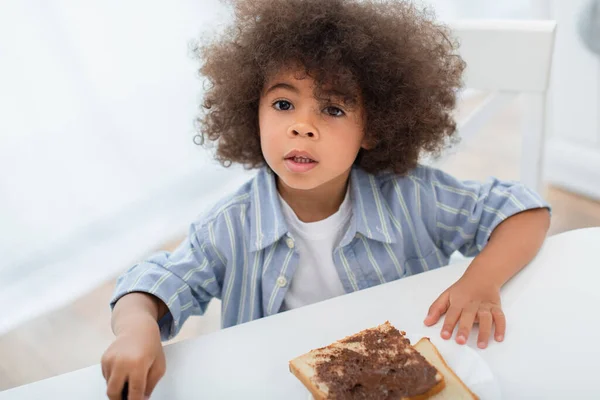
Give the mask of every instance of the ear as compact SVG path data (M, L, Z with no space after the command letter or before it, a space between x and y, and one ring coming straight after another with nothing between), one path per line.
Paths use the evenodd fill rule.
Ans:
M361 143L361 148L366 150L370 150L374 148L376 143L370 135L366 134L365 135Z

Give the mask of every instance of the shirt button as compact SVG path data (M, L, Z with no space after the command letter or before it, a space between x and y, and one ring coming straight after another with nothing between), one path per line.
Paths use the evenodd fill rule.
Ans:
M286 241L287 246L291 249L294 248L294 240L291 238L287 238Z
M287 284L287 280L284 276L280 276L277 280L276 282L279 287L285 287Z

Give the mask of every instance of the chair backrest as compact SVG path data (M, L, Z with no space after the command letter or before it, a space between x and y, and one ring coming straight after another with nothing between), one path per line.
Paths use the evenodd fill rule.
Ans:
M490 92L486 99L469 115L457 124L462 143L466 142L484 126L490 118L518 96L523 98L522 144L521 181L533 189L541 192L543 187L543 175L542 171L546 113L545 106L553 55L556 26L556 21L506 20L462 20L447 23L460 44L459 53L467 65L464 76L465 88ZM445 158L432 162L439 165Z
M499 20L450 21L449 25L460 42L459 54L467 62L467 68L465 72L465 87L475 89L506 92L517 92L542 93L546 91L548 87L556 26L555 21Z

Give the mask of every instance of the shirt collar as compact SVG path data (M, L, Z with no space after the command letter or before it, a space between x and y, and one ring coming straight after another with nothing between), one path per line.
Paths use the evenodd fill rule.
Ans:
M250 192L252 197L251 202L251 213L250 217L251 239L250 250L253 252L261 250L271 245L277 241L288 232L288 228L282 213L278 198L275 178L275 174L267 167L262 167L255 178Z
M352 203L353 214L350 227L342 239L340 246L346 246L353 238L358 233L370 239L385 243L395 243L396 239L386 201L382 194L375 176L366 172L357 166L352 168L350 180L350 192ZM275 174L267 167L263 167L256 176L252 185L251 194L251 213L250 217L251 239L250 250L254 252L266 248L279 240L289 231L281 209L276 187Z
M380 190L378 180L374 175L370 174L358 167L353 167L350 179L353 213L352 224L349 231L342 240L341 246L347 245L357 233L373 240L385 243L396 243L396 237L391 222L391 218L386 200Z

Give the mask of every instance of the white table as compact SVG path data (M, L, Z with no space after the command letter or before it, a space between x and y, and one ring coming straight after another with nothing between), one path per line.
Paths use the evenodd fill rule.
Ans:
M467 266L465 262L426 273L250 323L166 347L168 372L156 389L152 399L221 399L225 398L307 400L307 393L302 386L288 371L289 360L311 349L325 345L347 335L389 320L400 329L434 336L439 335L440 325L427 329L422 322L429 306L439 293L458 278ZM503 299L508 325L506 340L501 344L493 343L485 351L477 350L489 365L500 384L504 399L531 399L600 398L598 379L600 352L598 308L600 304L600 269L598 253L600 249L600 227L565 233L548 239L538 257L504 288ZM105 399L105 385L98 365L0 393L0 400L52 399ZM473 336L469 346L476 349Z

